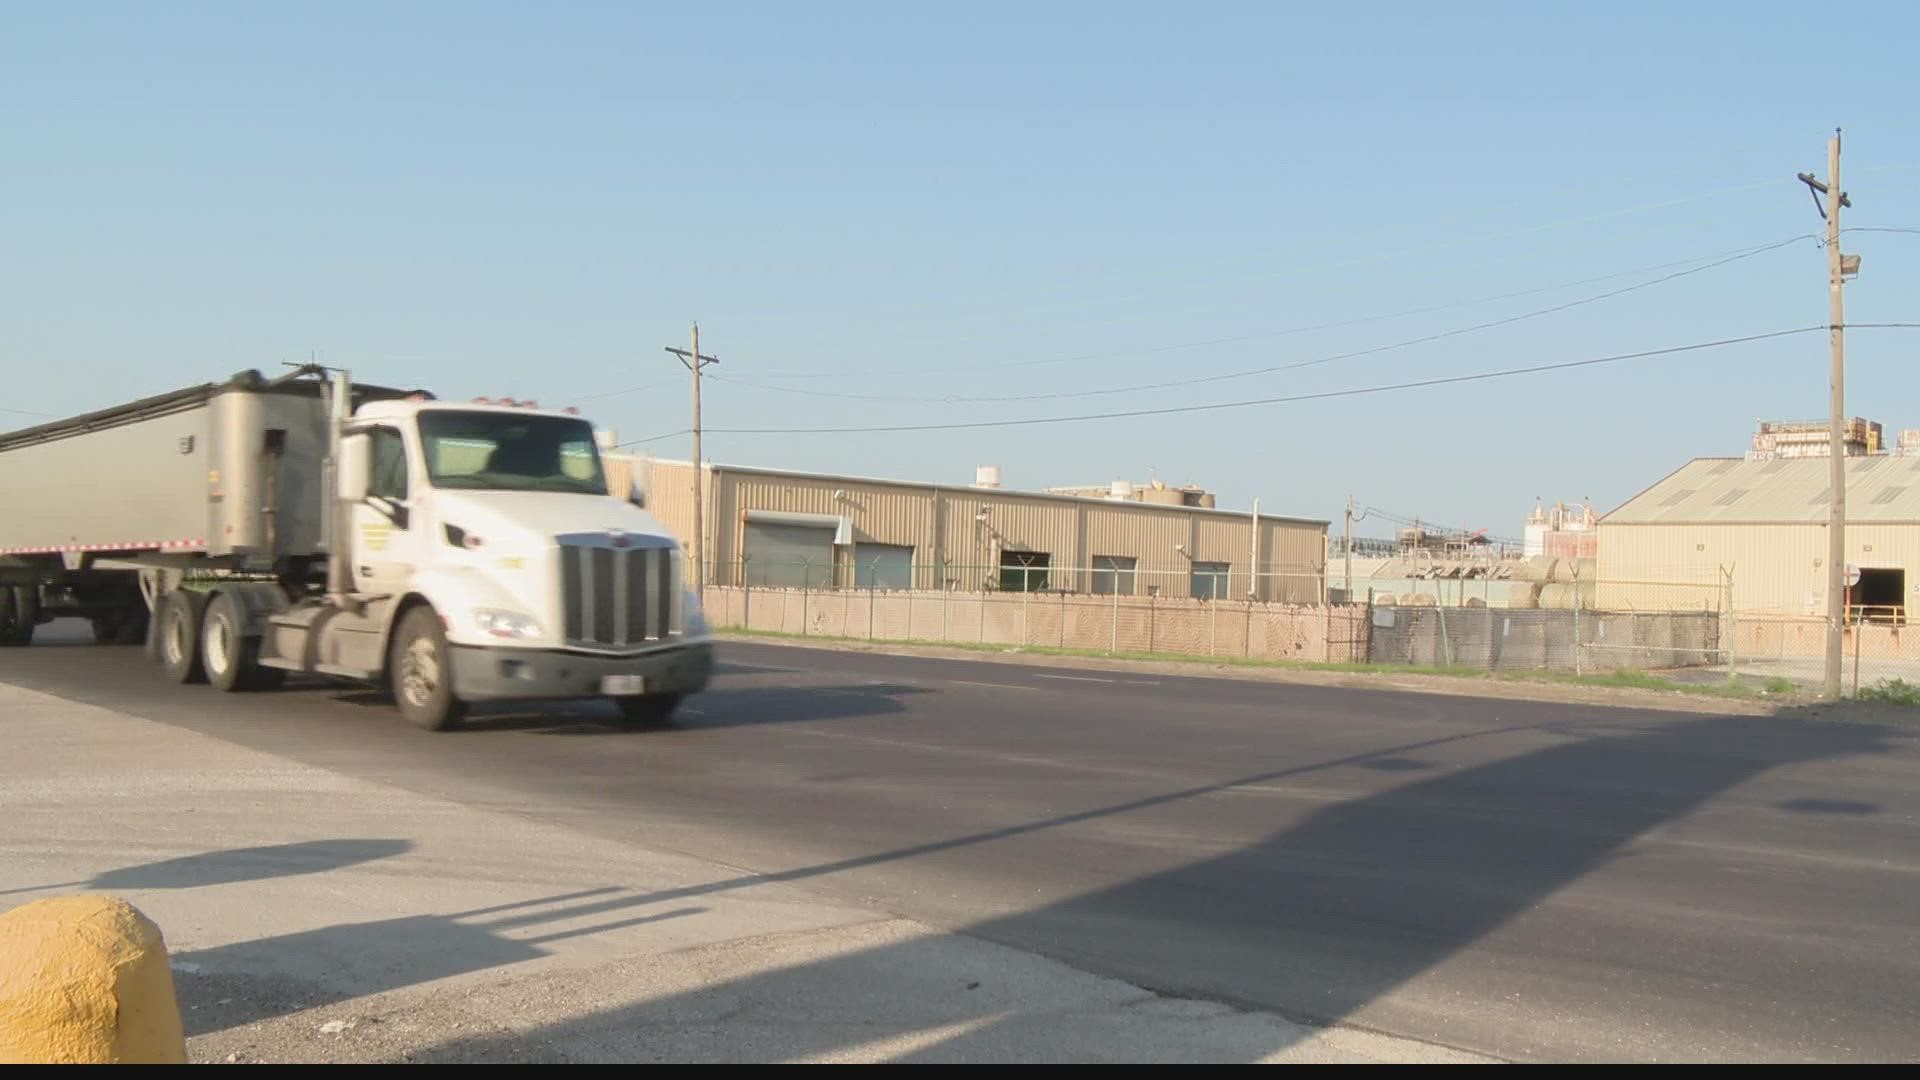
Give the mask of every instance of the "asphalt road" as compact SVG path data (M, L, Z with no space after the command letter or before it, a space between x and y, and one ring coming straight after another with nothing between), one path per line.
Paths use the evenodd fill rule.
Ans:
M1899 1060L1920 1059L1920 903L1920 732L1793 717L1727 717L727 644L720 682L668 731L619 732L595 705L483 713L455 734L416 732L364 693L320 684L253 696L166 685L135 649L82 646L64 625L31 649L0 651L0 680L120 710L339 772L739 867L739 878L698 892L774 880L1045 955L1155 989L1349 1024L1520 1060Z

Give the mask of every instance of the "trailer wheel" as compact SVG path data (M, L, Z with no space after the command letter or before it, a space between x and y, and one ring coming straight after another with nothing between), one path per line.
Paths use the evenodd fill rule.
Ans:
M158 622L158 644L159 660L169 680L181 684L205 682L206 676L202 660L201 632L207 601L203 593L178 589L166 594L161 604Z
M127 609L117 617L115 631L114 644L125 646L140 645L146 640L149 620L144 607Z
M406 612L392 638L388 669L388 678L398 709L410 723L427 730L442 731L456 726L464 715L465 705L453 695L451 653L439 615L428 606L418 606Z
M209 683L225 692L270 689L282 682L283 670L263 667L258 663L260 638L246 635L240 607L227 592L215 597L206 609L201 638L202 663Z
M35 586L16 586L9 588L0 585L0 647L24 647L31 643L38 620L38 592Z

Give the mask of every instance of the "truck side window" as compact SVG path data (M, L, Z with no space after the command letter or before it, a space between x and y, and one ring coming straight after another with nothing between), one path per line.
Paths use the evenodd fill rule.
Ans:
M389 428L375 428L370 433L370 463L369 494L395 501L405 501L408 491L408 470L403 438L397 430Z

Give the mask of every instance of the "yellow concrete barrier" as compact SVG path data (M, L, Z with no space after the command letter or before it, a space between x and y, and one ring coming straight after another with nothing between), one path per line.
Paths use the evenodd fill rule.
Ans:
M128 903L112 896L84 895L35 901L0 915L0 1062L85 1064L130 1063L178 1064L186 1061L183 1030L163 935L156 925Z

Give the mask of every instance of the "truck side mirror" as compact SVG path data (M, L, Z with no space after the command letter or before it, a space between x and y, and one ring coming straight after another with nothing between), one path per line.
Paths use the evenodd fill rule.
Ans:
M630 485L628 501L633 505L644 510L647 503L645 490L637 481Z
M341 441L339 458L336 470L336 483L337 495L340 500L351 503L359 503L367 498L370 475L370 439L364 434L344 436Z

